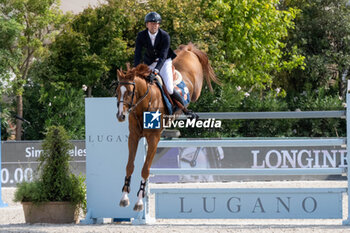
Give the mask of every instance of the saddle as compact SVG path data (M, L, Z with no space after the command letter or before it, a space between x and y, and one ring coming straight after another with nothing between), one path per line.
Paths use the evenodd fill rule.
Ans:
M190 96L189 91L186 85L183 80L181 73L175 69L173 65L173 70L174 88L182 97L184 101L185 105L183 110L187 111L186 106L189 106L188 105L190 101ZM177 105L173 103L173 101L170 96L165 86L161 77L160 76L156 76L156 82L155 82L160 89L161 91L164 102L168 110L169 115L171 115L177 111Z

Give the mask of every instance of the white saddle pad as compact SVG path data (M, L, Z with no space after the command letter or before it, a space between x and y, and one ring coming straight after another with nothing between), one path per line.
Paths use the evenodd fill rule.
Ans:
M173 77L173 81L174 79L173 83L174 87L178 85L183 79L181 73L177 70L175 70L175 77ZM161 79L158 75L157 78L160 84L163 85L163 82L162 77Z
M180 82L181 84L181 82L183 79L183 78L181 74L178 70L175 70L175 75L173 84L175 85L173 86L177 86Z

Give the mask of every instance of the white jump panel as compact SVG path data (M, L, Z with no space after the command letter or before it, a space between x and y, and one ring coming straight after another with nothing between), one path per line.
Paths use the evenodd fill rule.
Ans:
M125 174L125 167L127 163L128 155L128 120L122 123L118 122L116 117L117 107L116 98L85 98L86 134L86 173L87 195L87 205L88 213L84 223L89 223L96 222L96 219L111 218L125 219L132 218L143 218L144 212L140 213L133 211L133 206L137 199L137 193L141 179L141 169L143 165L145 152L145 140L140 140L135 163L135 172L132 177L131 183L130 206L126 208L119 207L119 201L121 197Z
M340 219L343 217L342 212L342 192L346 192L346 189L338 188L331 189L323 188L285 188L281 189L271 188L262 189L252 188L228 189L176 189L171 188L167 189L151 189L151 193L155 193L156 207L155 205L156 218L177 219Z

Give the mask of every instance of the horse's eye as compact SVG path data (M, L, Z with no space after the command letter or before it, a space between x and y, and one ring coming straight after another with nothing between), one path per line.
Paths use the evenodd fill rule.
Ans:
M131 96L133 93L129 91L128 94L128 96Z

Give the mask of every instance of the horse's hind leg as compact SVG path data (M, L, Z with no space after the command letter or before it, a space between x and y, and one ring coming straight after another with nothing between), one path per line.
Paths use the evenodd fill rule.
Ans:
M125 207L129 206L130 202L129 201L128 195L130 192L130 188L131 176L134 170L134 163L139 140L140 138L134 135L130 134L128 141L129 153L128 162L126 168L126 174L123 188L122 189L122 197L119 204L121 207Z
M160 133L153 133L145 136L148 144L148 147L146 159L142 170L142 179L138 193L137 192L138 199L134 207L134 211L142 211L144 207L142 198L143 199L146 194L145 191L147 180L149 176L150 167L151 167L153 159L155 155L158 143L160 139Z
M143 200L142 200L145 196L146 195L145 190L147 182L148 181L143 179L140 184L140 188L137 194L138 198L138 199L134 207L134 211L142 211L144 207Z

